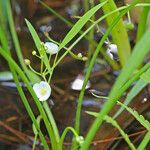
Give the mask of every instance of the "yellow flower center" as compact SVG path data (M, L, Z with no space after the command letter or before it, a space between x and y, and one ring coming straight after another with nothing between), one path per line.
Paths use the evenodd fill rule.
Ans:
M46 88L42 88L40 92L41 95L45 95L46 93Z

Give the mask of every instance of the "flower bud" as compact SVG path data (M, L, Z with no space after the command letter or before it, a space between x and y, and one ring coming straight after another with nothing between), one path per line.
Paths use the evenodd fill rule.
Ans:
M77 139L75 140L80 144L78 145L82 145L84 141L84 140L83 136L79 136L75 138Z
M77 58L82 58L82 54L80 53L79 52L77 56L79 57Z
M36 51L32 51L32 55L36 55Z
M30 60L28 59L24 59L24 61L26 65L30 65Z
M87 61L88 58L87 57L83 57L82 59L83 61Z

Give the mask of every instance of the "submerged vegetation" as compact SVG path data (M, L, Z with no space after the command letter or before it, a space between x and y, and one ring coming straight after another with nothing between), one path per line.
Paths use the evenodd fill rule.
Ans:
M117 7L114 0L101 0L96 3L92 0L91 1L85 0L83 5L85 13L81 16L75 16L73 17L79 20L74 24L58 13L43 2L39 0L39 4L49 11L58 18L70 27L70 30L61 42L51 38L48 32L44 32L43 36L47 37L47 42L41 40L36 30L29 20L25 18L26 25L31 35L30 37L37 48L34 50L29 50L32 55L40 62L37 70L34 68L33 63L26 55L23 55L15 27L12 12L10 0L0 1L0 9L2 10L0 13L0 54L8 64L10 72L2 72L1 77L6 76L8 73L12 79L12 76L19 94L26 110L32 122L32 127L34 135L34 140L32 144L32 150L36 149L37 141L42 142L42 148L46 150L50 149L57 150L61 150L65 141L65 138L68 132L72 132L73 136L71 140L72 143L69 149L76 150L88 150L96 134L101 127L103 122L105 121L115 127L131 149L145 150L150 140L150 122L136 111L128 106L132 101L150 82L150 63L148 57L150 50L150 28L146 26L149 19L148 14L150 7L150 1L146 0L144 4L139 0L135 0L131 3L123 6ZM75 60L84 62L86 70L81 84L81 88L76 107L76 114L74 119L74 126L67 126L61 134L48 102L53 92L51 85L51 81L54 75L55 70L67 55L69 55ZM94 120L86 135L81 135L81 113L83 101L85 94L85 90L90 87L89 79L94 65L97 61L108 63L114 71L121 70L116 80L110 90L109 94L105 96L93 93L92 91L93 96L99 99L104 99L106 100L103 107L97 112L89 111L85 111L86 115L94 116ZM124 110L127 110L147 131L137 147L132 142L132 141L119 124L116 119ZM128 35L128 31L134 29L134 25L130 16L130 12L134 7L142 8L139 21L136 40L132 46ZM86 54L73 52L73 48L83 39L88 40L88 50ZM34 104L38 110L38 115L34 113L34 111L22 86L20 86L20 82L24 83L26 88L32 97ZM13 57L9 41L10 36L11 36L18 61ZM94 38L95 30L101 34L101 37L97 42ZM121 107L112 115L109 114L117 104ZM107 24L105 31L101 30L101 23L105 20ZM124 102L119 102L126 92L128 92ZM45 125L46 133L41 129L41 124ZM124 22L124 17L127 18L127 23ZM104 11L99 15L100 10ZM99 57L100 53L103 57Z

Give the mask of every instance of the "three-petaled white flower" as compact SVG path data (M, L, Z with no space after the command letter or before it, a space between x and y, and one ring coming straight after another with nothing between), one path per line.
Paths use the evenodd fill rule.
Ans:
M117 45L115 44L110 44L108 47L107 51L106 52L108 56L112 59L114 59L114 58L113 54L117 54L118 50L117 49Z
M46 82L44 81L39 82L41 83L37 83L33 85L33 89L35 92L40 101L45 101L46 100L50 97L51 93L51 89L50 85Z
M46 49L46 53L54 55L53 54L59 53L58 52L59 48L58 45L55 44L51 42L45 42L44 45Z

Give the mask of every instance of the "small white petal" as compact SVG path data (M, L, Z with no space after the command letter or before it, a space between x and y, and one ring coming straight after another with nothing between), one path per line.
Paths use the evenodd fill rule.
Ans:
M113 54L109 51L111 50L107 50L107 52L106 52L109 57L113 60Z
M79 92L82 88L84 80L84 77L80 75L78 75L76 79L72 82L71 87L73 90L79 90ZM90 83L89 80L86 86L86 90L87 89L90 87Z
M118 50L117 49L117 45L115 44L110 44L108 49L109 49L110 52L117 54Z
M58 45L55 44L51 42L45 42L44 47L45 45L46 51L46 53L50 54L54 54L58 53L58 48L59 50Z
M51 93L51 89L50 85L46 82L44 81L39 82L41 83L37 83L33 85L33 89L35 92L40 101L45 101L46 100L50 97Z
M118 53L117 46L116 44L110 44L106 52L108 56L112 59L114 59L113 54L117 54Z

